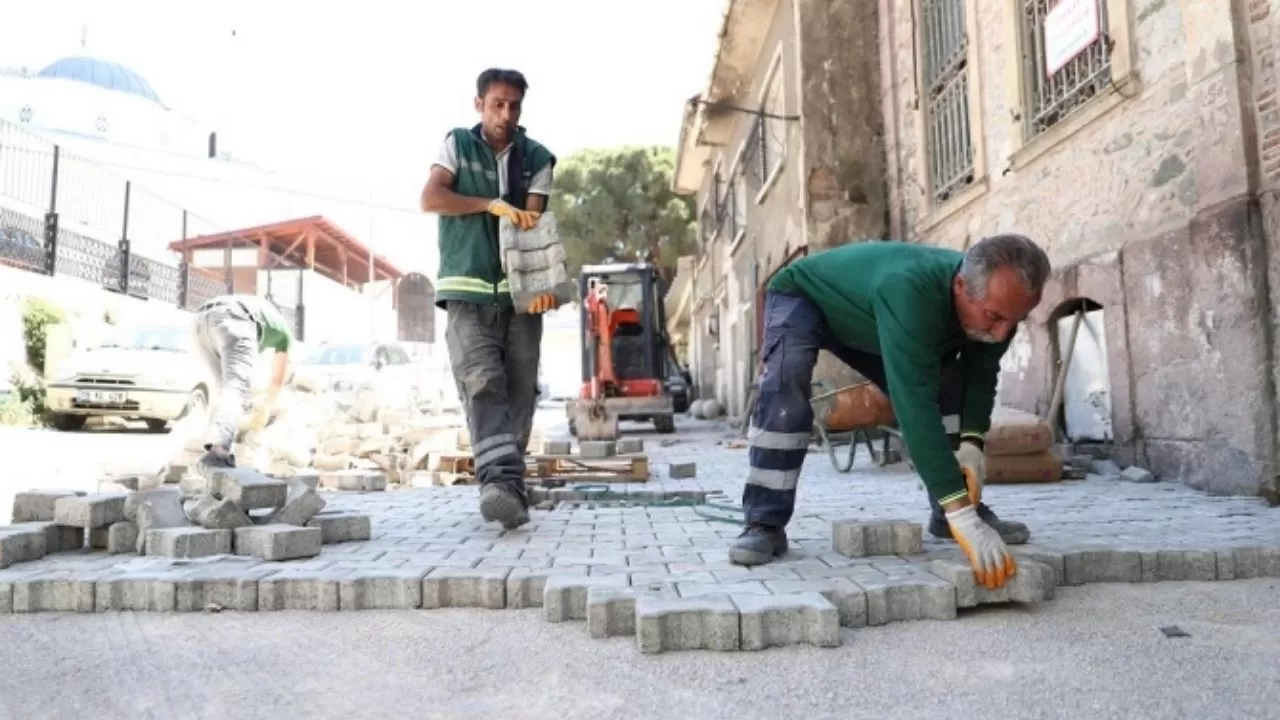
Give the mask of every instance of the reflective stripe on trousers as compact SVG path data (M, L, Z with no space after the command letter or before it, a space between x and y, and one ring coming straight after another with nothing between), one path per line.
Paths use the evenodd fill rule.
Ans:
M218 386L211 422L204 443L232 448L241 419L252 403L251 384L257 353L258 327L239 304L219 303L206 307L197 315L195 325L197 346Z

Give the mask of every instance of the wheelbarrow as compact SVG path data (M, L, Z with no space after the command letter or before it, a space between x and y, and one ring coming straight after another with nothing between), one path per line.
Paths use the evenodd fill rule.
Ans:
M879 468L889 464L893 457L890 445L894 433L887 431L888 426L895 425L896 419L890 401L872 382L863 382L814 395L810 402L814 414L813 427L822 445L826 450L836 471L844 474L851 470L860 444L865 445L872 460ZM847 456L841 461L836 449L848 445ZM882 439L882 450L878 455L873 446L874 439Z

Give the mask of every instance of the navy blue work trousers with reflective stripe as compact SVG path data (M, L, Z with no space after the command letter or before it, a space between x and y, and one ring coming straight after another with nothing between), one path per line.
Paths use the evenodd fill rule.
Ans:
M751 420L749 454L750 467L743 495L743 505L747 523L781 528L787 525L794 513L796 486L812 432L813 412L810 405L812 377L819 350L827 350L889 395L882 357L836 342L818 307L802 295L766 293L762 357L763 370L756 406ZM939 404L942 415L958 415L963 398L963 380L957 357L943 359ZM958 417L955 431L951 433L953 445L958 441ZM939 508L936 499L929 495L930 504L936 512Z

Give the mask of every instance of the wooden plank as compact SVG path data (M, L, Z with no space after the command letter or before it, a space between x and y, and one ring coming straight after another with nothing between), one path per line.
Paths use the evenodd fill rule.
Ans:
M576 456L550 455L527 455L525 477L529 483L544 483L561 480L576 482L590 481L599 482L648 482L650 475L650 468L647 456L641 454L602 460L584 460ZM427 469L436 473L452 475L456 477L466 476L474 483L474 457L466 453L433 453L429 459ZM453 484L463 484L460 479Z

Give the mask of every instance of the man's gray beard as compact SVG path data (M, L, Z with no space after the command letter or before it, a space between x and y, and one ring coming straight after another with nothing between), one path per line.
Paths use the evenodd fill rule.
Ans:
M989 344L998 344L999 341L990 334L982 331L972 331L966 330L965 333L969 339L978 342Z

